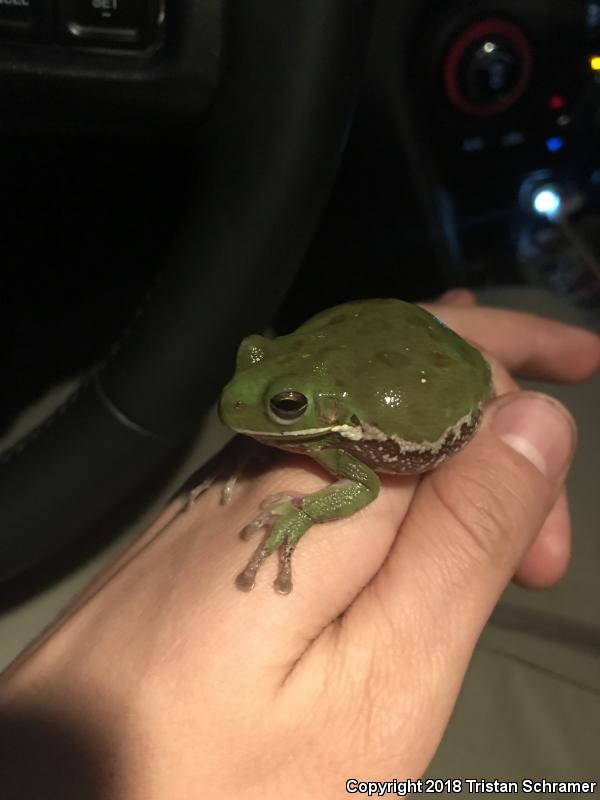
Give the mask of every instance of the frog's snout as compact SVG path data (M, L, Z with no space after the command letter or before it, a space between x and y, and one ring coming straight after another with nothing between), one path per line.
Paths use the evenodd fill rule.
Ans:
M226 425L233 428L239 425L241 415L247 410L247 403L241 399L238 393L234 393L230 391L225 390L222 394L220 398L218 409L219 416L222 422Z

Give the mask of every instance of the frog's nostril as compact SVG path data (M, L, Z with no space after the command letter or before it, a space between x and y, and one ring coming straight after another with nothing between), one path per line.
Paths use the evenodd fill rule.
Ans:
M243 403L241 400L235 400L233 404L234 410L238 411L238 410L242 409L244 404Z

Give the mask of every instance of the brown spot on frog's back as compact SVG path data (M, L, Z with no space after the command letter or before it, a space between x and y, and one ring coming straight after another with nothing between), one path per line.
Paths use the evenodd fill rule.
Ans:
M438 368L446 368L451 364L451 360L446 354L436 351L431 354L432 361L434 366Z

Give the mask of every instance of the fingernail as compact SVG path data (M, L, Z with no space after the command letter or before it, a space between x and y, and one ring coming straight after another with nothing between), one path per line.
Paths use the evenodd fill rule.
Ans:
M571 415L564 406L549 396L533 392L520 392L500 399L498 407L491 422L492 429L503 441L530 461L541 473L550 478L555 479L564 477L572 460L576 443L576 425Z

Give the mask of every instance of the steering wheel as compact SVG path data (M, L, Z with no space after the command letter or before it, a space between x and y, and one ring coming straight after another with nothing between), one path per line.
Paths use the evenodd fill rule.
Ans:
M73 113L90 125L116 121L126 125L191 123L207 169L158 281L111 352L86 383L36 429L0 456L0 580L4 581L28 569L68 542L102 528L119 528L138 514L187 454L193 434L227 378L237 344L244 334L265 326L290 284L310 241L333 182L351 116L368 30L371 0L228 0L179 0L107 3L60 2L56 17L28 10L28 19L17 17L0 60L0 95L19 99L18 108L41 124L70 121Z

